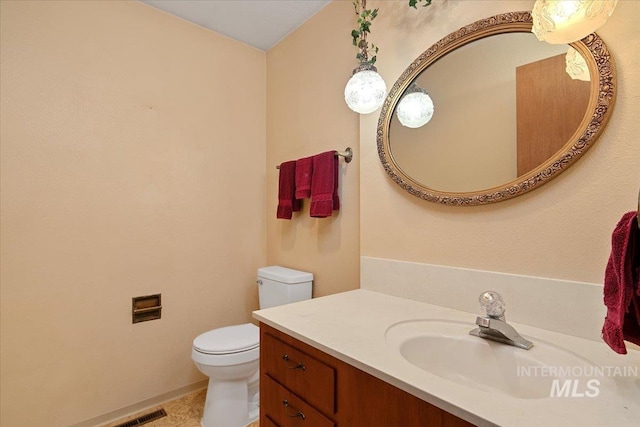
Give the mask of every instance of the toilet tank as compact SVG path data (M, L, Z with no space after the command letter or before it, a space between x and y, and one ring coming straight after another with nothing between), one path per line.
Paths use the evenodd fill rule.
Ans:
M258 269L259 301L261 309L311 299L312 291L313 274L308 272L301 271L278 266L269 266Z

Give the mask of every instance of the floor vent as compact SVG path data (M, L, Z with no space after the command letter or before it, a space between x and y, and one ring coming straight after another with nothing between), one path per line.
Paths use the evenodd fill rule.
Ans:
M168 415L164 409L161 409L156 411L143 415L134 419L123 423L114 427L131 427L140 426L156 420Z

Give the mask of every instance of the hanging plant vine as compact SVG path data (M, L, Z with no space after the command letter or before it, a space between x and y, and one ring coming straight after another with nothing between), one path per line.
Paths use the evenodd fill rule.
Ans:
M372 10L366 8L366 0L353 1L355 12L358 17L357 21L358 27L351 32L352 40L354 46L358 47L359 51L356 57L362 65L366 64L372 66L375 64L377 57L378 47L367 41L367 35L370 34L370 29L372 22L377 16L378 12L377 8Z
M409 6L415 8L413 9L417 9L416 5L419 4L420 4L424 7L431 5L432 1L433 0L409 0Z
M366 8L366 0L357 0L353 2L355 13L358 16L357 21L358 27L351 32L353 45L357 47L359 51L356 56L361 65L366 65L373 66L377 59L378 47L367 41L367 35L370 34L370 28L373 21L378 15L378 8L372 10ZM417 9L418 3L424 7L430 6L433 0L409 0L409 6Z

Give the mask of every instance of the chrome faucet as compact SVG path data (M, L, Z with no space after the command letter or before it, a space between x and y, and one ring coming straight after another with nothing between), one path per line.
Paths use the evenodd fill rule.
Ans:
M533 343L524 338L510 325L506 322L504 314L505 306L503 299L497 292L491 291L485 291L480 295L479 299L481 306L485 312L485 316L476 318L476 323L479 327L470 331L468 334L522 348L528 350L533 346Z

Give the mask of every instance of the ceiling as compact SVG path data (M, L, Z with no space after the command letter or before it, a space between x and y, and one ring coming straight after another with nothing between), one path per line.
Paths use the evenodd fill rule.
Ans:
M330 0L139 0L149 5L241 42L265 51L272 47L330 2Z

